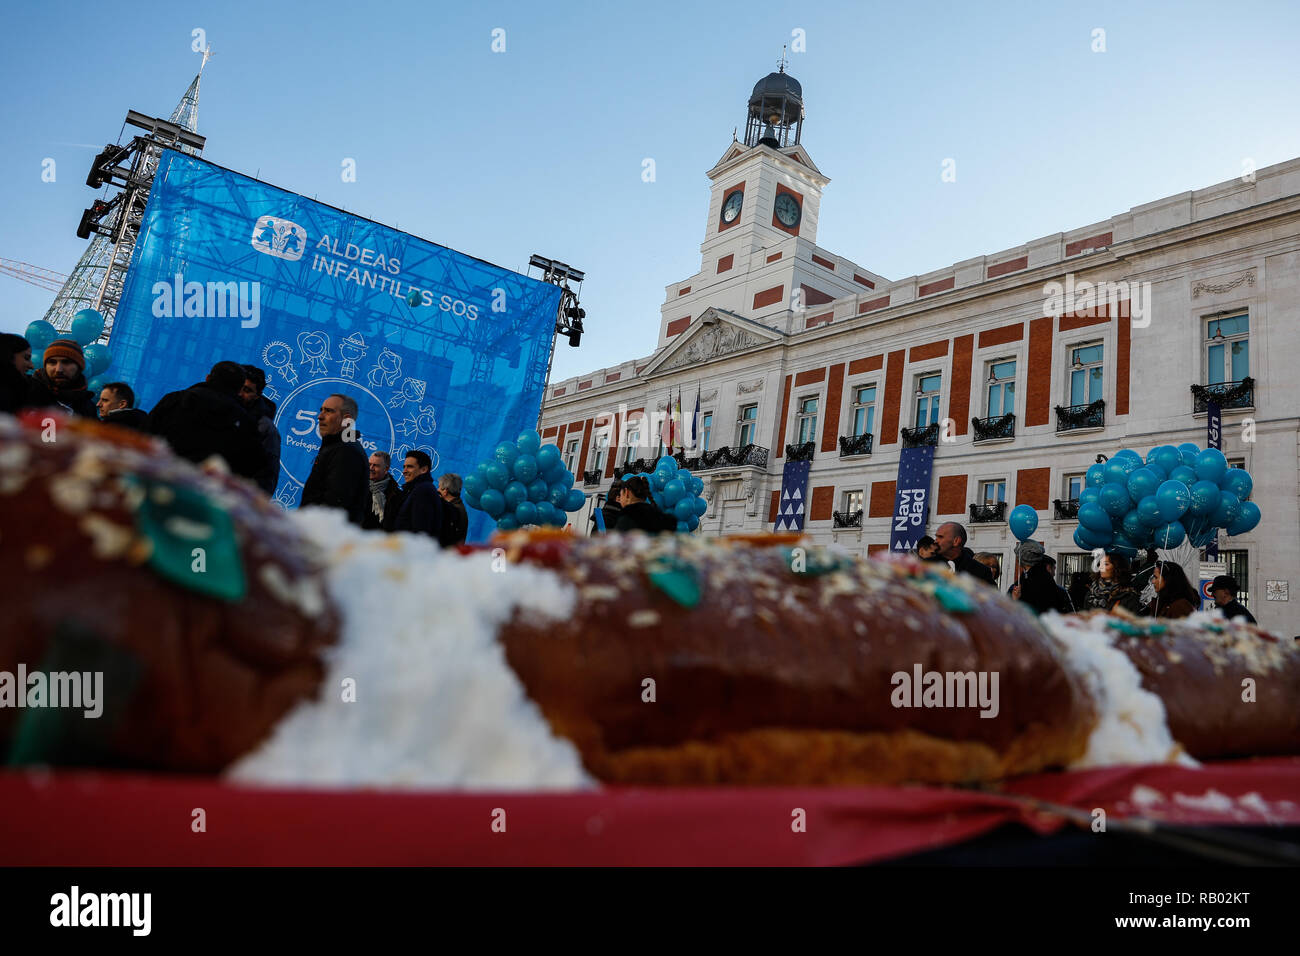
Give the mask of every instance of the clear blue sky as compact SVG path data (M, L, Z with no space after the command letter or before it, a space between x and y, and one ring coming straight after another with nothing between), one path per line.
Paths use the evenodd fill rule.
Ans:
M818 243L894 280L1105 218L1131 206L1238 176L1247 157L1259 167L1300 156L1300 5L1293 3L869 3L363 3L318 0L309 4L248 3L10 4L0 39L0 256L68 272L85 246L73 232L93 193L83 183L94 148L118 139L126 109L167 115L199 66L190 31L201 26L216 54L204 74L198 129L209 138L205 158L520 271L535 251L586 269L587 334L580 349L558 346L553 378L563 378L653 351L664 285L696 273L709 196L705 172L723 154L754 82L773 68L793 29L805 30L807 51L791 55L788 71L803 83L807 113L802 142L831 181L823 201ZM0 330L20 330L44 313L53 294L0 274ZM491 30L506 29L506 53L491 53ZM45 156L58 162L55 184L40 181ZM941 162L956 158L957 182L941 182ZM357 160L357 182L340 181L345 157ZM1092 30L1105 29L1107 52L1092 53ZM657 181L640 179L644 157L656 159Z

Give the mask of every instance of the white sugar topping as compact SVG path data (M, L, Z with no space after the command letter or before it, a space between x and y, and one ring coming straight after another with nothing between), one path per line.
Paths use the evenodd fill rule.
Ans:
M427 536L362 531L346 523L342 513L324 508L290 512L290 520L329 554L328 591L342 614L340 643L327 652L327 672L317 701L302 702L279 723L269 740L230 769L229 778L239 782L335 786L375 785L472 789L573 789L593 784L571 742L555 736L508 663L496 633L518 607L529 618L557 619L570 615L575 603L574 589L553 572L526 565L509 565L504 572L494 572L490 551L468 556L443 551ZM344 701L348 687L355 687L355 701Z

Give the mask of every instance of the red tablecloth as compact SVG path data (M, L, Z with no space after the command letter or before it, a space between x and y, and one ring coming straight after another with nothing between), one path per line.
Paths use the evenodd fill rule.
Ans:
M1027 808L1017 795L1120 816L1140 815L1185 824L1300 825L1300 757L1212 764L1198 770L1167 766L1129 767L1031 776L1008 782L1002 794L938 787L853 788L647 789L614 788L579 794L287 790L238 787L206 779L102 773L13 770L0 773L0 865L175 865L634 864L833 865L879 860L954 844L1013 821L1047 834L1066 824L1060 818ZM207 832L193 831L197 809L202 809ZM795 831L802 810L805 831Z

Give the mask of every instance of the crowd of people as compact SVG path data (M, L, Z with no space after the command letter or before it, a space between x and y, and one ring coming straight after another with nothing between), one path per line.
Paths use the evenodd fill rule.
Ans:
M179 456L198 464L219 456L233 474L243 477L271 496L279 483L281 438L275 422L276 404L264 395L265 371L254 365L218 361L201 383L163 395L149 412L136 407L135 390L126 382L109 382L93 396L85 377L86 361L81 347L72 339L57 339L44 350L40 369L33 367L30 343L20 335L0 334L0 412L15 414L25 409L58 408L66 413L158 436ZM430 455L414 449L405 456L402 485L390 475L390 454L379 450L367 456L357 429L358 405L353 397L340 393L327 396L316 418L321 445L303 489L299 507L322 506L344 510L350 522L367 528L428 534L447 548L465 542L469 518L460 497L461 477L448 471L434 483Z
M1120 608L1134 615L1164 618L1185 618L1201 607L1200 593L1178 563L1160 559L1155 551L1148 550L1135 573L1128 559L1118 554L1101 555L1093 572L1075 572L1068 591L1056 581L1056 561L1037 541L1025 540L1016 549L1015 556L1021 572L1008 589L1008 595L1029 605L1035 613L1101 610L1111 613ZM962 525L952 522L941 525L933 538L924 535L917 544L914 554L923 561L944 563L956 573L965 573L995 587L1001 575L999 556L989 552L975 553L966 546L967 532ZM1257 623L1248 609L1238 601L1239 585L1231 575L1219 575L1211 582L1211 592L1216 605L1228 619L1242 618L1251 623Z

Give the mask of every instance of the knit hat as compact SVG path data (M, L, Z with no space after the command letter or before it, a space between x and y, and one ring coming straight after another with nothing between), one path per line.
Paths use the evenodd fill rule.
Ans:
M1022 567L1029 568L1041 562L1044 556L1043 546L1034 540L1027 540L1018 545L1016 552L1017 559Z
M65 338L55 340L44 350L42 358L46 360L53 358L61 358L71 361L77 365L80 372L85 372L85 358L81 347L72 339Z

